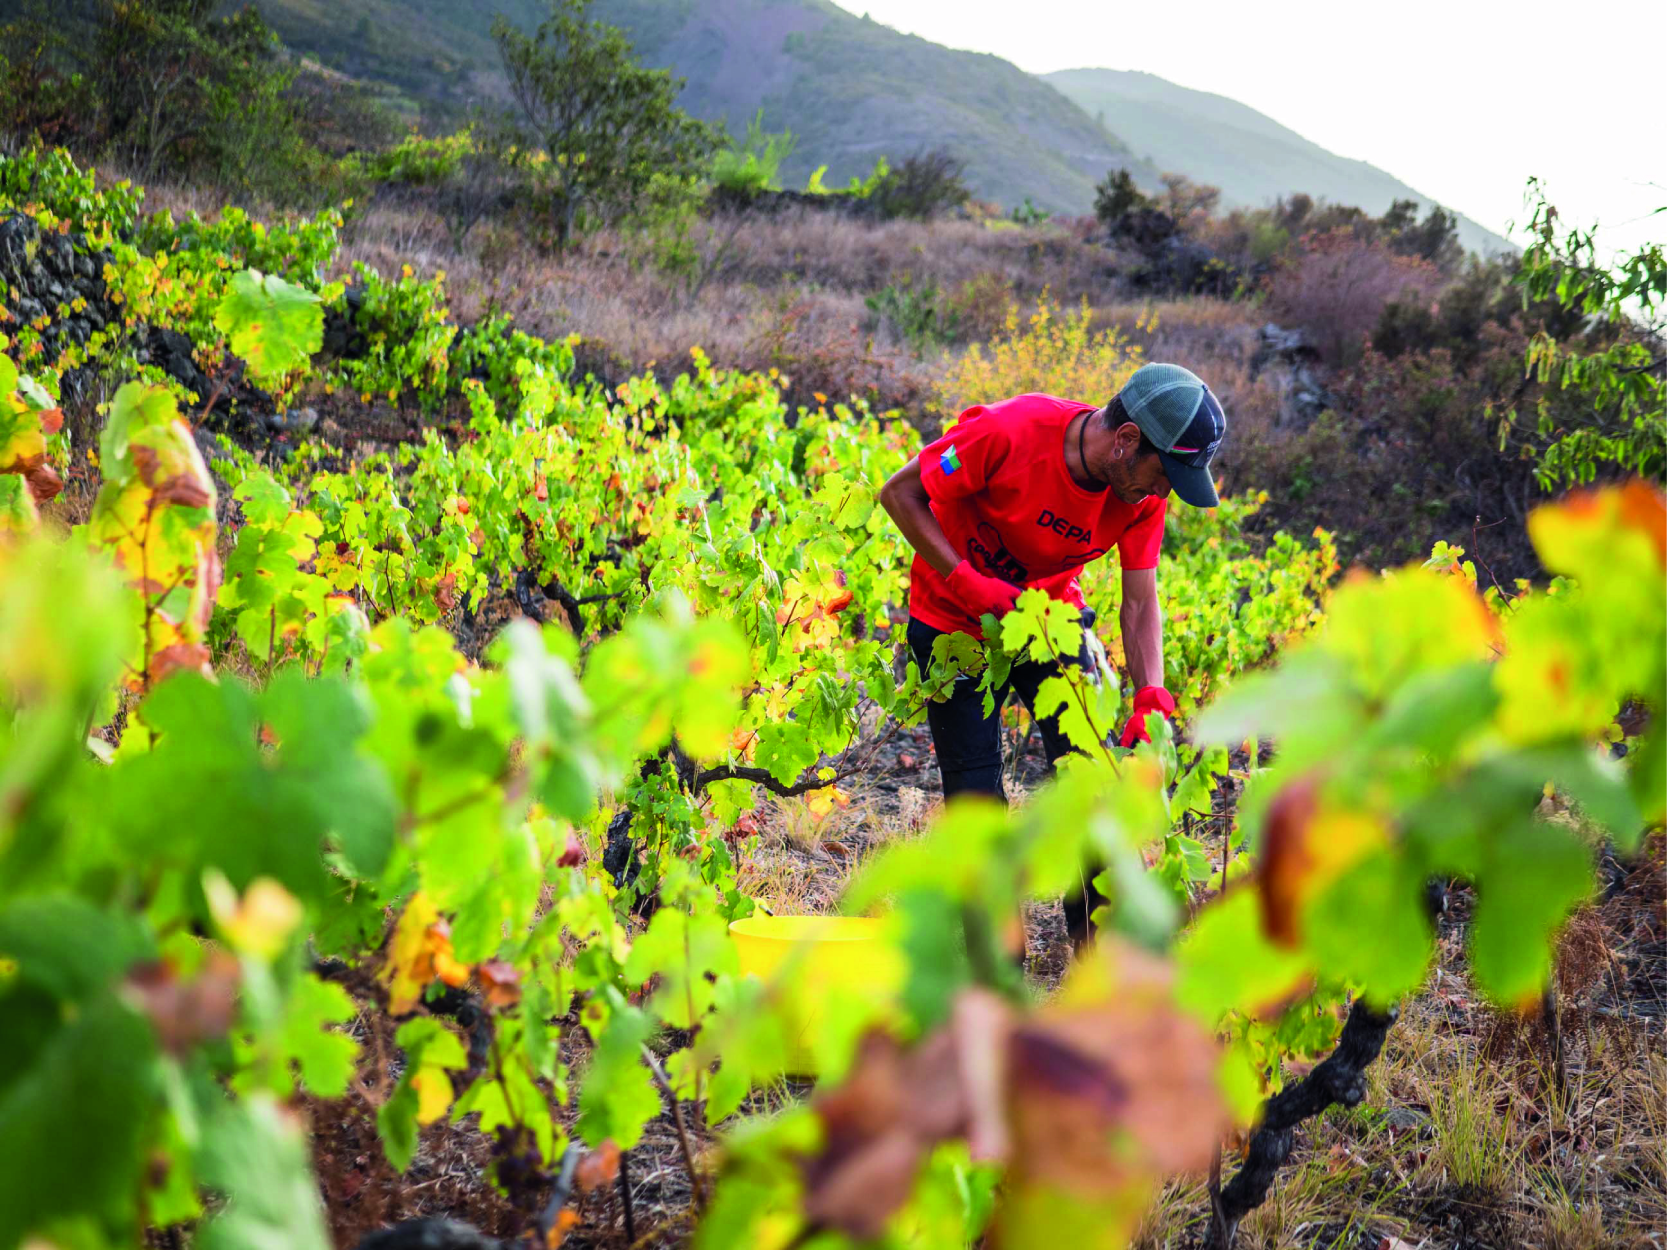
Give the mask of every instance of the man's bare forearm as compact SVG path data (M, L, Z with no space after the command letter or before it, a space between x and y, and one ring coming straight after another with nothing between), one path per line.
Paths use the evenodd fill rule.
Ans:
M880 492L880 502L911 546L940 575L947 577L961 561L931 510L930 501L920 477L918 457L911 460L885 483Z
M1162 615L1155 593L1150 596L1132 596L1126 593L1120 611L1119 621L1130 677L1136 689L1148 686L1165 686L1162 648Z

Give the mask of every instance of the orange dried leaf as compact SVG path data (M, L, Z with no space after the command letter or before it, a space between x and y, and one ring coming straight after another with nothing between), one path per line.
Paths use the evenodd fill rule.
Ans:
M604 1141L599 1147L586 1153L579 1163L575 1176L576 1182L581 1193L588 1193L613 1183L618 1176L620 1160L620 1149L610 1138Z
M571 1209L564 1208L557 1216L545 1236L545 1243L547 1250L557 1250L563 1243L567 1234L581 1223L579 1215Z
M488 1006L494 1009L508 1008L519 1002L521 997L521 974L512 964L502 960L492 959L481 962L477 970Z

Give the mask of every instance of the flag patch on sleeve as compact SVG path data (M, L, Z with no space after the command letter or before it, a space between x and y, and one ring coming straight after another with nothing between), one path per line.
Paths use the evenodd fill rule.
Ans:
M940 467L945 475L951 475L962 466L955 447L952 445L940 455Z

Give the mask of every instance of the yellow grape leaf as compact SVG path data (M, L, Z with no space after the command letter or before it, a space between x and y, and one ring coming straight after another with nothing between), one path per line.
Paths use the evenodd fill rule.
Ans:
M20 375L8 359L0 356L0 476L0 530L31 532L38 523L38 506L47 503L62 491L63 481L47 458L47 437L62 428L63 415L46 392L26 376Z
M1509 740L1523 744L1573 736L1590 738L1605 734L1625 698L1661 688L1667 639L1667 509L1659 492L1639 481L1621 487L1573 494L1561 503L1538 508L1529 519L1531 537L1548 568L1578 577L1578 587L1562 593L1529 596L1505 621L1505 655L1493 672L1499 698L1498 726Z
M389 1014L398 1016L414 1010L427 986L436 978L454 987L464 984L469 979L470 967L457 961L453 955L449 927L425 892L419 891L412 895L389 943L381 978L389 984Z
M221 570L216 548L215 488L188 426L179 418L173 396L159 388L129 382L118 391L101 438L103 481L86 528L96 544L108 550L139 596L133 619L151 622L153 636L136 639L133 649L145 658L131 663L138 685L153 682L158 676L145 661L170 647L181 647L163 667L195 667L219 585Z
M813 818L818 821L825 819L836 807L845 808L850 804L850 794L838 786L830 785L809 792L806 798L806 805Z
M445 1115L453 1100L453 1088L444 1068L425 1064L413 1074L410 1082L418 1097L417 1123L425 1127L435 1122Z
M238 951L253 954L270 961L280 953L303 917L302 906L281 884L269 877L260 877L251 882L240 899L231 883L217 869L205 870L203 881L204 893L217 924L231 946Z

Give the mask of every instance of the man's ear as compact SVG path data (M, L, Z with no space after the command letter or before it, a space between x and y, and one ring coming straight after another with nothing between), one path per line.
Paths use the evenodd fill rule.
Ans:
M1140 428L1133 421L1128 421L1114 431L1115 446L1124 456L1132 456L1135 450L1139 446L1141 435Z

